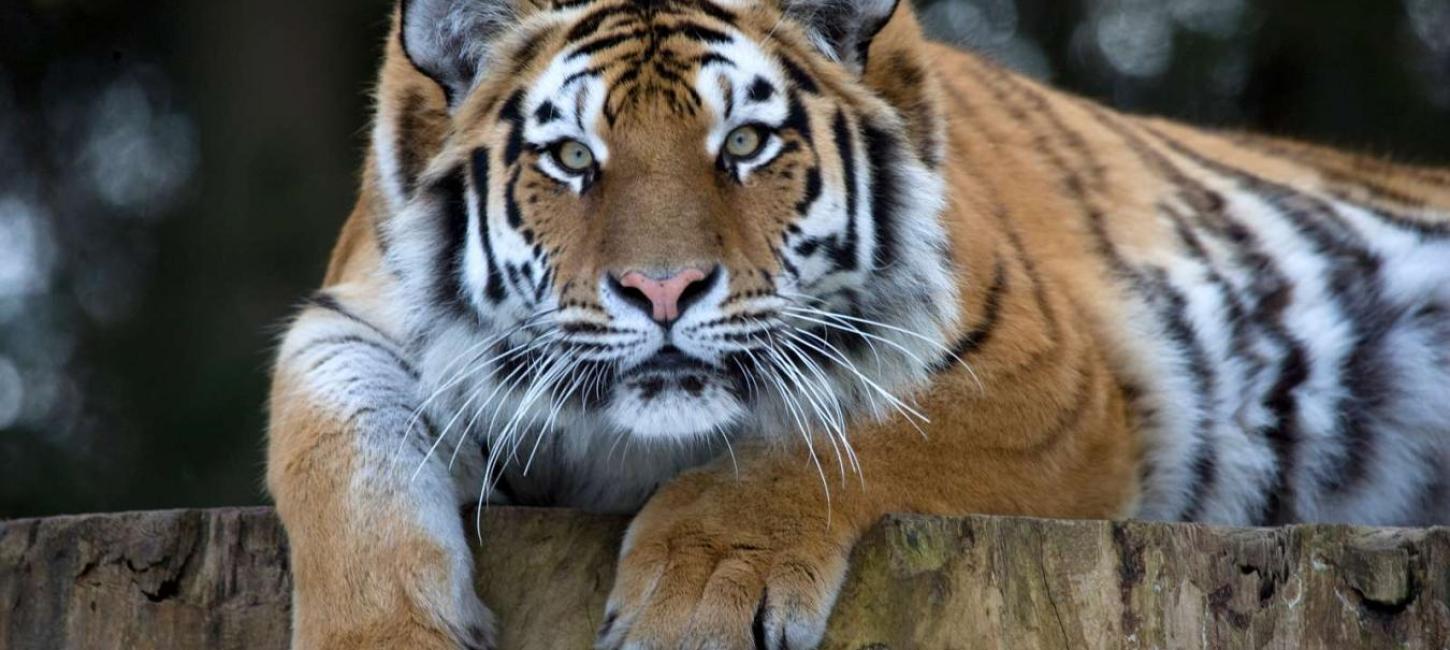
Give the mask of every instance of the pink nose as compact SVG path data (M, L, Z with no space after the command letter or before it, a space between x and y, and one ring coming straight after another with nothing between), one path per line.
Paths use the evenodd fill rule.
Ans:
M680 301L687 288L707 277L706 273L698 269L689 268L663 280L656 280L636 271L627 273L619 280L620 285L637 290L647 298L652 307L652 319L661 322L672 322L680 316Z

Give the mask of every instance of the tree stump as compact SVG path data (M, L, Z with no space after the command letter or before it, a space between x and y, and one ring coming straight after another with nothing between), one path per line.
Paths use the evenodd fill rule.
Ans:
M999 648L1450 648L1450 529L1379 529L1333 526L1244 529L1138 522L1062 521L988 517L944 518L902 516L886 518L861 541L823 646L828 649ZM91 515L0 522L0 648L286 648L289 635L290 580L284 531L269 508L247 508ZM492 508L484 515L486 545L477 552L479 591L501 619L504 649L589 648L600 620L625 519L558 510Z

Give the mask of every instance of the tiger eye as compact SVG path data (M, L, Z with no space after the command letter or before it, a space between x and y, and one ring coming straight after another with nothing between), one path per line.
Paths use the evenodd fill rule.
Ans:
M725 150L731 156L737 158L749 158L758 152L763 145L764 139L758 127L747 125L736 128L728 134L725 143Z
M555 156L559 164L568 171L577 172L583 172L589 170L594 165L594 156L591 150L584 144L576 140L566 140L556 150Z

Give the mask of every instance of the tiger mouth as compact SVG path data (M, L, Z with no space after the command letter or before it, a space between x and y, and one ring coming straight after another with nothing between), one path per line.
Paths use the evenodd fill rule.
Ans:
M671 346L666 346L646 360L632 368L622 378L622 384L627 388L637 391L641 398L647 401L667 391L680 391L694 397L700 397L707 386L718 382L722 377L718 369Z
M685 353L672 345L666 345L644 361L631 368L629 372L664 373L708 372L714 370L710 365L699 359Z
M643 439L672 440L719 433L738 422L747 414L747 400L742 391L740 378L725 370L667 344L642 362L622 372L617 379L608 401L601 405L603 413L613 424Z

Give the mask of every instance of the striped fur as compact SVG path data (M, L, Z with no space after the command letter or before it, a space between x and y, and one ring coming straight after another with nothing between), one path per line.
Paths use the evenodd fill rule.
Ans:
M1047 88L973 56L924 42L909 7L875 0L409 0L401 4L381 75L373 143L357 208L341 234L323 290L305 306L284 341L275 370L268 481L292 538L297 581L295 647L486 647L494 639L491 618L469 588L470 559L457 509L481 500L637 513L626 540L599 647L811 647L818 642L855 538L885 512L1002 513L1063 517L1135 517L1262 525L1321 520L1406 525L1450 520L1450 174L1257 136L1199 131L1173 122L1126 115ZM686 267L701 270L677 321L662 326L619 279L632 272L665 277ZM750 156L728 155L725 142L742 126L762 135ZM589 165L571 169L558 154L565 141L587 148Z

